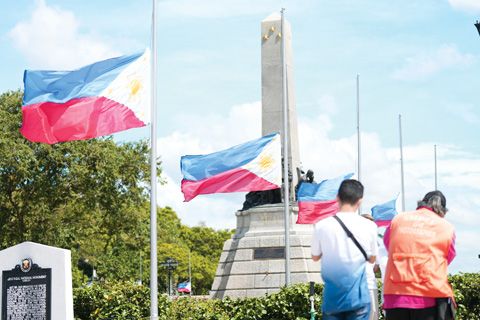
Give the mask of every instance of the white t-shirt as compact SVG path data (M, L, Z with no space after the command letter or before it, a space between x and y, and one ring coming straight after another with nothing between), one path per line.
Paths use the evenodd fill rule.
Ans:
M377 283L374 270L375 263L371 263L367 262L366 265L366 271L367 279L368 289L373 290L373 289L377 289Z
M334 262L345 261L343 262L365 261L365 260L360 250L348 236L341 226L333 217L330 217L319 221L315 224L311 248L311 252L313 256L317 256L322 255L322 265L330 261ZM377 233L377 225L371 221L360 216L354 212L339 212L337 215L349 230L350 230L366 252L368 256L378 256Z
M362 286L361 282L365 281L366 288L365 269L366 261L360 250L348 236L339 223L332 216L316 223L312 239L311 252L313 256L321 256L322 277L325 283L323 309L332 312L340 312L359 302L357 293L348 290L354 286ZM378 256L377 235L377 226L370 221L360 216L354 212L339 212L337 215L352 233L363 248L368 256ZM371 298L362 296L362 302L369 302ZM340 305L339 301L344 301Z

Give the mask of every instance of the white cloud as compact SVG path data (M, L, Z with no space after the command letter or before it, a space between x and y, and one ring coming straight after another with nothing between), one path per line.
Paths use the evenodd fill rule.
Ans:
M179 162L181 155L192 154L202 154L209 153L227 148L233 145L257 138L261 132L261 106L260 102L252 103L234 106L226 116L221 116L217 114L179 114L177 122L181 128L167 136L158 139L158 151L162 158L162 167L167 184L158 187L158 201L161 206L172 206L186 224L195 225L202 221L206 221L208 225L217 228L235 228L235 211L242 208L244 194L216 195L207 195L200 196L187 203L183 202L183 196L180 190L181 175Z
M460 10L468 12L476 13L480 12L480 1L476 0L448 0L448 1L452 7L458 10Z
M179 129L159 139L159 152L162 156L164 173L168 183L159 188L159 204L172 206L186 224L195 225L202 221L215 228L234 228L236 222L235 211L241 208L245 194L235 194L200 196L185 204L180 189L181 174L179 167L179 159L181 155L207 153L215 151L258 137L260 133L261 113L261 102L257 102L233 107L227 115L209 114L199 114L179 115ZM480 206L478 181L480 176L480 156L463 151L453 146L442 146L438 149L439 163L439 186L446 194L450 211L447 217L457 227L457 245L458 259L451 270L476 271L475 264L478 260L475 253L477 249L476 244L480 242L478 210ZM313 169L317 181L349 172L356 172L356 136L333 139L329 135L333 126L329 117L325 113L315 117L299 119L299 129L301 158L305 169ZM400 190L400 171L398 149L383 147L377 133L362 133L362 180L366 188L364 203L364 210L368 210L373 205L387 201L396 196ZM416 202L427 192L433 190L433 143L405 146L406 196L406 210L414 209Z
M9 35L14 45L26 58L30 68L53 69L73 69L100 60L114 56L119 55L119 53L112 49L103 41L88 33L80 31L80 26L79 22L73 13L56 7L48 6L44 0L39 0L29 19L18 23L10 30Z
M283 6L290 8L289 12L294 12L298 10L305 10L312 1L310 0L281 1L275 0L231 0L227 1L221 0L167 0L159 3L159 12L166 16L186 16L204 18L222 18L249 15L264 14L269 14L274 11L278 11Z
M325 94L318 99L319 110L330 115L336 114L338 110L337 103L335 98L333 95Z
M415 80L424 79L437 73L449 68L466 66L470 65L474 62L475 58L472 54L464 53L460 52L456 46L451 44L442 46L433 52L423 53L407 58L404 65L393 72L392 77L399 80Z

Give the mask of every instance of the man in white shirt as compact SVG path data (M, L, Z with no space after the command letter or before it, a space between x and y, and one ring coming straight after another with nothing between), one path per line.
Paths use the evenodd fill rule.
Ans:
M356 213L361 203L363 196L363 185L357 180L349 179L343 181L339 189L337 199L341 208L336 216L324 219L316 223L312 241L311 251L313 261L321 260L321 271L324 285L322 311L324 320L368 320L370 312L370 297L367 284L366 267L367 262L374 263L378 250L376 238L378 229L367 220ZM341 223L352 233L353 239L348 236ZM353 237L357 241L360 247L355 244Z

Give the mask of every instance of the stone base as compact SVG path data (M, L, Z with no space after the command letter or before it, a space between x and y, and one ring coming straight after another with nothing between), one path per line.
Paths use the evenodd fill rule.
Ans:
M236 232L231 238L225 242L210 294L212 298L222 298L226 296L235 297L250 297L259 296L278 291L285 283L285 259L266 257L254 249L270 248L277 251L284 247L284 208L282 204L260 206L244 211L237 211L237 227ZM305 283L311 281L320 282L320 262L312 262L310 250L311 238L313 229L311 225L299 225L295 224L298 208L292 207L294 214L291 215L290 246L291 261L290 259L291 283ZM254 257L255 250L258 257Z

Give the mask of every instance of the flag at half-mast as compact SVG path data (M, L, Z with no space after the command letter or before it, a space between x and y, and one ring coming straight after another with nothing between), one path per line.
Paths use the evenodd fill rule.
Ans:
M394 199L389 201L382 204L377 205L371 208L372 215L376 224L380 227L385 226L389 226L394 217L398 214L398 203L397 205L398 196Z
M184 177L181 184L181 188L184 195L185 201L190 201L198 195L203 194L259 191L277 189L281 187L282 179L281 149L280 136L277 132L252 141L221 151L210 154L202 155L189 155L181 157L181 170Z
M143 53L118 57L100 61L73 71L36 71L26 70L24 74L24 94L22 110L23 122L20 131L27 139L33 142L39 142L51 144L65 141L90 139L133 128L145 126L149 122L150 114L150 53L148 49Z
M353 176L353 172L349 174L331 179L324 180L319 183L314 183L302 182L297 192L297 196L299 211L296 224L313 224L325 218L335 215L339 211L339 206L336 198L341 184L344 180L349 179Z

